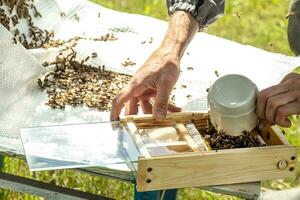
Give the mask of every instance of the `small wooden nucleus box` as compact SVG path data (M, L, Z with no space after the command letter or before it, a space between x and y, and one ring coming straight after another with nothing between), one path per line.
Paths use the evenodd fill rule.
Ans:
M200 186L206 186L241 183L268 180L295 176L295 171L297 156L297 148L290 145L283 134L277 126L269 127L262 131L255 130L250 134L259 134L265 145L261 147L241 148L222 150L211 150L210 146L205 140L201 140L201 131L207 129L209 122L208 114L187 112L183 113L178 113L168 114L166 120L158 121L151 116L129 116L121 120L123 124L133 136L138 147L143 156L139 157L137 167L137 191L147 191L177 188ZM162 127L175 127L179 140L177 141L169 141L161 143L147 144L143 142L145 135L141 134L142 130L160 128ZM155 148L161 148L162 146L175 153L163 155L164 154L153 155L149 152L155 152Z

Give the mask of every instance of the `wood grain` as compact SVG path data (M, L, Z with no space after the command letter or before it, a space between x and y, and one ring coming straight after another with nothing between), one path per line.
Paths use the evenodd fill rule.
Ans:
M290 177L295 175L295 167L296 161L291 159L292 156L297 156L295 147L284 145L277 146L250 148L240 149L224 150L216 152L212 151L195 153L187 153L169 156L163 156L148 158L141 158L138 163L137 187L138 191L146 191L166 189L188 187L217 185L259 181L282 178ZM277 163L281 160L286 160L288 163L288 167L280 171L277 167ZM151 172L146 171L151 168Z
M189 147L186 141L174 141L170 142L156 143L151 144L147 144L146 147L149 148L165 147L169 149L170 150L178 152L188 152L190 148Z
M129 121L127 123L127 127L130 132L133 136L140 151L142 155L146 157L150 157L150 155L146 148L146 147L137 128L134 123L135 122Z
M192 150L195 152L199 152L200 151L197 145L191 136L189 135L187 130L184 124L180 123L177 123L175 129L176 127L177 133L181 139L186 141L188 145L191 149Z
M268 127L264 128L260 133L262 134L260 134L262 138L265 142L266 144L270 146L275 145L282 145L284 144L284 140L283 142L279 136L278 138L278 134L275 133L274 128L276 128L275 126L273 127ZM257 132L259 130L255 129L257 130L253 130ZM277 129L276 131L278 131Z
M165 120L157 120L152 116L154 115L138 115L126 116L125 118L121 118L121 121L136 121L134 122L145 121L150 122L151 120L158 121L164 121L170 119L177 121L185 121L196 120L207 117L208 116L207 113L193 112L180 112L176 113L168 113Z

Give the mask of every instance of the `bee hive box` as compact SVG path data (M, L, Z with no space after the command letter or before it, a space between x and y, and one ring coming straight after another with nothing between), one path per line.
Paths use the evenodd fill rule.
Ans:
M262 140L263 146L255 146L247 148L241 148L218 150L212 150L209 144L201 134L209 126L209 119L207 114L199 113L176 113L168 115L166 119L162 121L157 121L151 116L131 116L121 119L123 123L134 137L137 145L143 156L139 157L137 167L137 191L147 191L186 187L218 185L260 181L290 177L295 176L295 171L297 155L297 148L290 145L285 137L277 127L268 127L265 131L254 130L251 134L255 135ZM158 128L160 127L175 127L179 140L167 142L150 146L143 143L144 136L140 134L141 130ZM162 145L176 153L155 155L151 154L150 148L158 148ZM191 127L196 127L196 134L194 130L190 131Z

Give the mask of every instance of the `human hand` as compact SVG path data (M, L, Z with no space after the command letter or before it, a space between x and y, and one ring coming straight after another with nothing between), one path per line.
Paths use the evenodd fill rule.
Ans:
M277 85L271 87L263 90L258 94L257 107L257 112L256 110L258 116L262 121L266 121L271 124L276 124L280 125L284 127L290 127L291 123L287 116L294 114L300 114L300 75L295 73L290 73Z
M125 115L133 115L138 113L138 105L139 103L142 109L145 114L150 114L153 112L154 117L158 119L163 119L168 111L173 112L177 112L181 111L181 109L169 103L169 97L178 79L180 71L179 62L179 58L175 56L170 55L166 53L164 49L159 49L152 54L152 55L146 62L137 72L130 82L128 86L121 91L114 99L111 114L111 120L113 121L118 120L119 115L124 104L125 104ZM151 99L155 98L154 99L154 105L151 104Z

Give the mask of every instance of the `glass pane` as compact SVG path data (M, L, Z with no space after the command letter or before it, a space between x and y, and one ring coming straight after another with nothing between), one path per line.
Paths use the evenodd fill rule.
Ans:
M128 163L137 161L140 154L131 136L126 133L123 128L113 128L110 122L102 123L67 125L59 126L39 127L19 129L21 136L28 164L31 171L47 170L73 168L92 167L108 167L117 164Z

